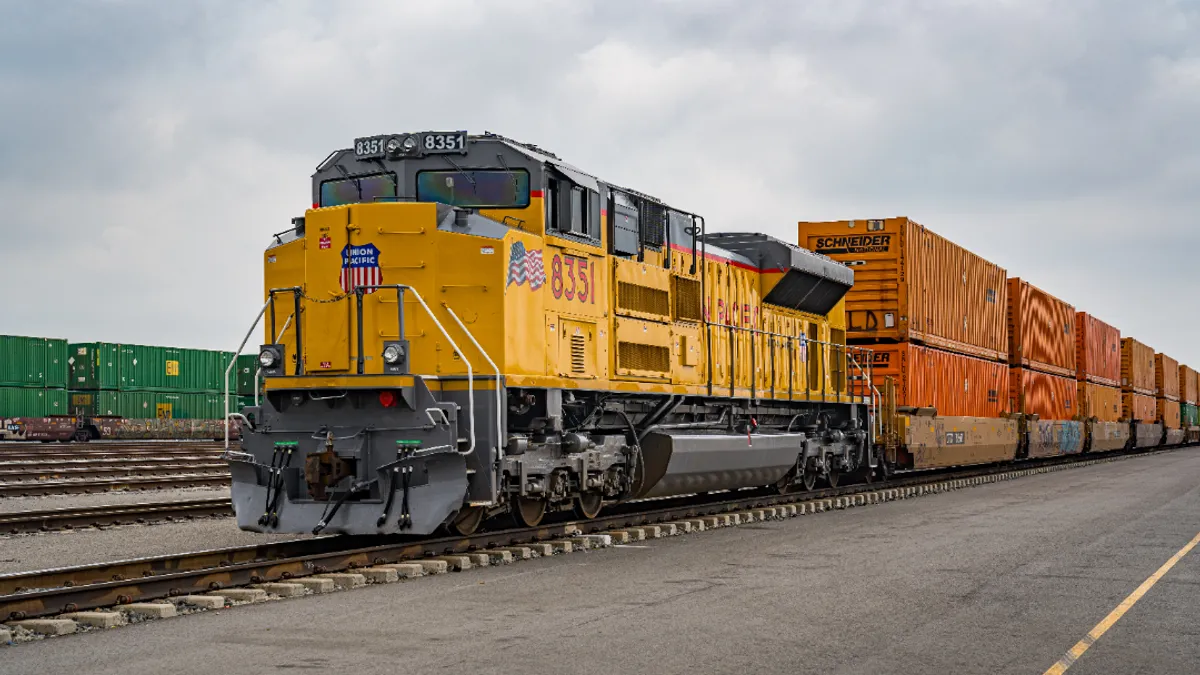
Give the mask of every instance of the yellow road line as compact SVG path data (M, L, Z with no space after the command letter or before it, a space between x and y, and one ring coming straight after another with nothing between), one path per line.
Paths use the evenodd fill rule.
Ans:
M1082 639L1077 643L1056 663L1046 671L1043 675L1061 675L1094 643L1106 632L1156 584L1179 560L1200 543L1200 532L1194 538L1175 554L1126 598Z

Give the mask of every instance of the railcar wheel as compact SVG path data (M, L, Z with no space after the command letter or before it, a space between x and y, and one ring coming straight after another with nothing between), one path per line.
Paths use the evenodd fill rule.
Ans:
M812 491L816 486L818 474L815 468L810 464L805 467L802 477L802 484L805 491Z
M486 509L483 507L476 507L466 506L455 517L450 527L452 533L463 536L469 536L473 534L477 531L484 520L486 515Z
M573 508L576 516L583 519L591 519L596 517L599 513L603 504L603 496L597 493L584 493L573 500Z
M535 527L540 524L546 513L548 505L546 500L534 497L517 497L511 508L514 521L517 527Z

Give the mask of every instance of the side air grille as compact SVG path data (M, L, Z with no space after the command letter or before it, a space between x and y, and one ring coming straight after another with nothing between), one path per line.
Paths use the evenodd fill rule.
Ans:
M580 334L570 336L571 369L572 373L586 373L586 341L584 336Z
M678 276L672 276L672 289L675 300L675 319L680 321L701 322L703 318L702 310L701 285L700 281Z
M669 295L667 291L626 282L617 282L617 309L646 314L665 316L669 315L670 311Z
M639 207L639 221L642 240L645 245L655 248L661 247L665 238L665 230L666 212L663 206L643 199Z
M670 352L668 347L626 342L618 342L617 365L619 369L660 372L665 373L670 371Z

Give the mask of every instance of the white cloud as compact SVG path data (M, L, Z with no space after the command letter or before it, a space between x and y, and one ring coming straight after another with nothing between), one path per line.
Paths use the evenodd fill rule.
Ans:
M1185 4L1058 0L745 3L719 0L660 2L461 2L93 3L0 9L0 201L6 332L230 348L261 301L261 247L309 204L311 170L328 152L363 134L422 128L487 129L539 144L598 174L703 214L713 229L752 229L792 238L796 220L908 215L1185 361L1200 362L1190 337L1200 326L1186 299L1200 296L1195 222L1200 178L1200 17Z

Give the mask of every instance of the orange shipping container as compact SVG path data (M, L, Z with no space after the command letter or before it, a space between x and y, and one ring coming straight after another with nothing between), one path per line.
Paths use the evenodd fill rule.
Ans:
M1085 312L1077 312L1075 324L1076 336L1076 363L1077 379L1112 386L1120 386L1121 360L1120 333L1118 329Z
M1138 421L1151 424L1157 417L1156 400L1154 396L1127 392L1122 393L1122 417L1128 420Z
M1078 382L1072 377L1067 377L1021 368L1014 367L1009 369L1010 396L1010 410L1028 415L1037 414L1041 420L1070 420L1075 418L1078 412L1077 400L1078 390Z
M1082 418L1086 419L1095 418L1099 421L1106 422L1118 422L1122 416L1122 409L1121 392L1119 388L1088 382L1078 382L1078 394L1079 408Z
M873 377L878 386L888 375L896 380L898 405L935 408L940 416L959 416L997 418L1003 412L1007 387L1007 368L1005 364L944 351L908 342L896 344L873 345Z
M1180 380L1180 400L1182 403L1195 404L1200 393L1200 374L1195 370L1185 365L1179 366Z
M1181 425L1180 403L1176 401L1161 398L1157 398L1157 418L1163 422L1164 426L1168 429L1179 429Z
M1155 357L1155 387L1157 396L1163 398L1174 401L1178 401L1180 396L1180 386L1179 365L1177 361L1159 352Z
M1131 338L1126 337L1121 339L1121 383L1123 391L1151 395L1155 395L1155 354L1153 349Z
M1006 306L1006 271L905 217L878 220L799 222L799 244L853 267L856 282L846 297L848 339L910 341L1000 362L1007 359Z
M1023 367L1074 378L1076 374L1075 335L1075 312L1074 307L1019 278L1009 278L1008 283L1008 329L1010 365Z

